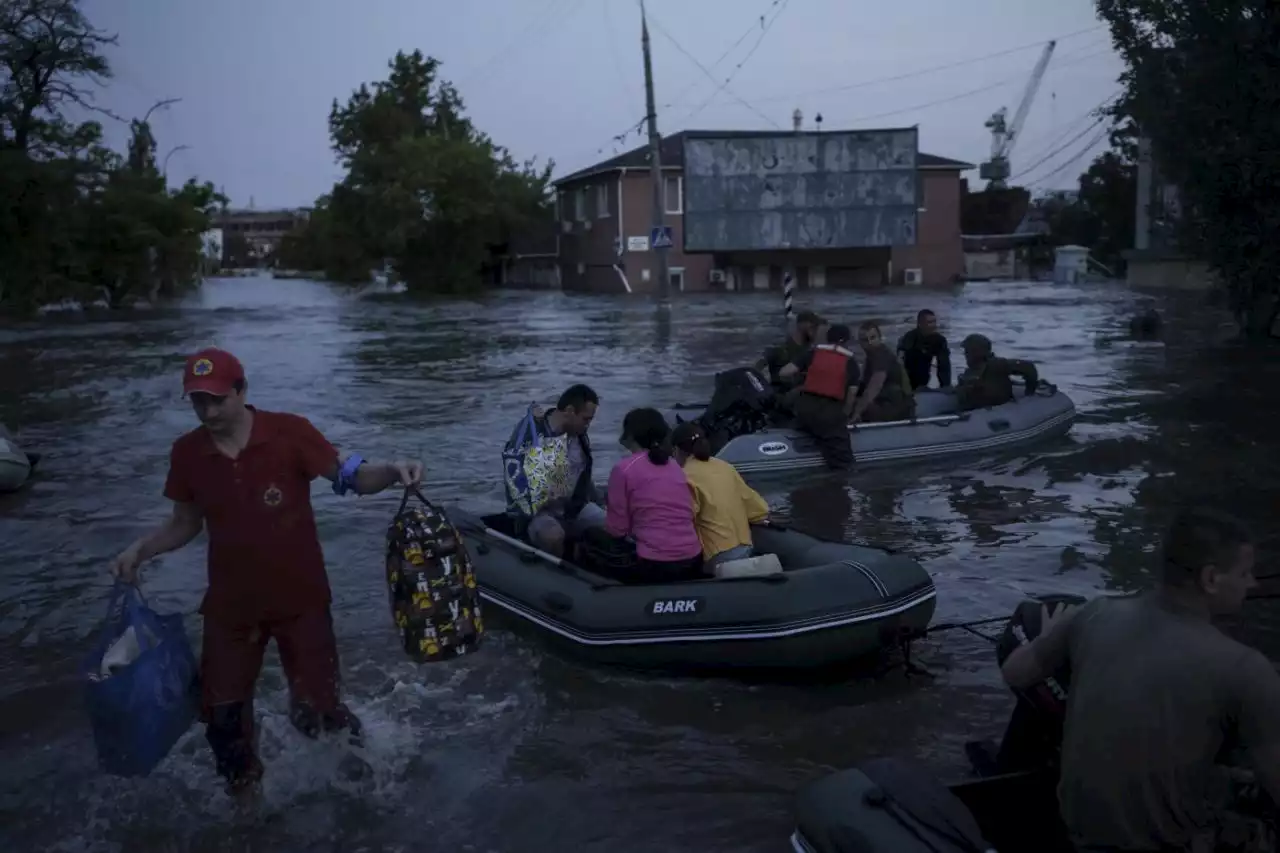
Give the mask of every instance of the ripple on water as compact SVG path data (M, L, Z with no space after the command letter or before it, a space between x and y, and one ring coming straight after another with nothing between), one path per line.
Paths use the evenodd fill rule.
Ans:
M793 789L823 772L878 754L910 753L943 770L958 771L963 740L997 731L1008 706L985 641L961 632L936 635L915 652L937 677L907 680L899 675L809 687L652 678L592 669L546 654L536 638L494 630L483 653L458 665L413 667L395 646L382 579L383 530L396 505L394 496L339 500L318 484L312 493L334 588L334 613L350 700L370 731L362 763L334 744L304 742L286 722L284 676L270 653L258 700L268 767L265 813L257 824L234 821L214 781L202 733L194 729L150 779L106 780L95 769L74 671L103 612L108 558L167 512L160 495L171 440L192 425L177 373L184 353L210 343L233 349L247 365L252 399L260 406L303 413L340 445L370 456L416 455L426 460L431 495L481 508L501 501L497 449L527 404L552 401L570 382L588 381L604 401L593 432L601 477L621 454L614 440L628 407L705 400L714 372L749 362L781 332L776 295L681 295L668 314L644 300L542 293L498 294L478 300L417 303L305 282L262 279L211 282L183 306L127 315L60 317L0 328L0 418L46 458L31 489L0 499L0 614L0 812L17 847L69 851L155 849L529 850L773 850L785 841ZM1081 418L1069 438L1016 456L864 473L775 478L758 484L773 508L816 533L882 542L919 558L938 583L940 621L1007 613L1026 593L1087 593L1140 586L1160 515L1183 496L1202 494L1263 522L1277 509L1271 488L1280 455L1268 452L1275 402L1258 391L1259 359L1219 345L1224 327L1196 301L1168 304L1166 345L1139 346L1124 339L1125 320L1141 298L1122 286L974 285L954 290L803 294L805 302L840 320L880 319L890 339L908 329L919 307L933 308L953 341L972 331L987 334L1000 354L1031 359L1076 401ZM144 589L158 609L185 613L197 641L204 555L199 543L150 567ZM1250 635L1275 644L1273 618Z

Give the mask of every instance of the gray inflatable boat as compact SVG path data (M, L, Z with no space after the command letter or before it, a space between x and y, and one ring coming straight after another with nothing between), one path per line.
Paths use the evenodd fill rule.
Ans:
M998 406L959 413L954 395L937 391L917 392L917 416L912 420L859 424L849 428L858 467L892 463L925 461L958 455L997 452L1061 436L1069 431L1077 414L1072 400L1053 386L1042 382L1035 395L1027 398L1020 387L1014 401ZM820 468L825 464L810 436L793 427L775 427L732 438L715 454L744 474L793 471Z
M785 528L759 526L752 528L757 552L776 554L785 571L768 575L652 584L625 584L537 549L515 536L506 515L477 516L454 508L447 512L467 542L485 603L530 626L554 643L595 662L645 669L680 670L786 670L823 668L865 657L927 627L937 606L933 580L921 565L909 557L869 546L828 542Z
M24 453L5 428L0 424L0 492L8 492L15 491L23 486L29 478L40 457Z
M1057 807L1056 772L1046 769L970 779L946 786L914 763L885 757L823 778L801 789L796 800L796 828L790 839L794 853L995 853L1071 853L1075 850L1062 826Z

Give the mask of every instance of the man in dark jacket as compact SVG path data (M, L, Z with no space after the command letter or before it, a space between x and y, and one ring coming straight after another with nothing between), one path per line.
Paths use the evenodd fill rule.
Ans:
M1012 376L1019 376L1024 380L1026 397L1034 396L1039 382L1038 373L1034 364L1027 361L995 357L991 340L981 334L970 334L962 343L967 365L956 389L960 409L964 411L1008 403L1014 399Z
M903 335L898 344L897 351L909 378L913 391L929 386L931 364L935 361L939 388L949 388L953 382L948 341L938 330L938 323L935 313L927 308L917 314L917 326Z
M531 408L516 426L503 451L504 475L508 497L508 513L517 518L531 544L551 554L562 557L567 539L581 536L586 528L603 525L606 511L600 506L593 479L593 462L588 433L599 403L598 395L588 386L576 383L562 394L554 410L545 412Z

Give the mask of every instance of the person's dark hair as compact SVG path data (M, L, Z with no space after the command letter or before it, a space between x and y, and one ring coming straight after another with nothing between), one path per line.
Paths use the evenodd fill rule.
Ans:
M879 323L874 320L868 320L860 323L860 331L870 331L874 330L880 333L881 329Z
M232 387L238 394L244 391L246 387L246 382L244 378L233 380Z
M599 405L599 399L595 391L585 384L575 384L564 391L557 402L556 408L563 411L571 407L580 412L588 404Z
M921 309L917 315L917 322L921 322L927 318L935 316L935 312L929 309Z
M826 342L830 344L842 344L847 342L851 336L851 330L847 325L841 324L830 325L827 331Z
M677 425L672 434L672 443L675 447L701 461L708 461L711 457L711 450L710 443L703 429L698 423L690 421Z
M1227 569L1235 563L1243 546L1254 544L1252 534L1244 523L1229 514L1206 507L1191 507L1179 511L1174 518L1162 542L1162 581L1173 586L1195 586L1204 568L1211 565L1223 570Z
M622 434L624 438L630 438L635 444L648 451L648 457L654 465L665 465L670 459L672 450L670 442L671 430L662 413L655 409L646 407L630 410L624 418Z

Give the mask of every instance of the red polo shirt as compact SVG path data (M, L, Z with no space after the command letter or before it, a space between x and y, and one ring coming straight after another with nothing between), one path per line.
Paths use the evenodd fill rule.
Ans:
M307 419L296 415L253 410L254 419L248 444L234 461L220 452L203 426L181 436L173 445L164 496L175 502L194 503L203 511L208 535L208 589L201 610L208 617L245 624L288 618L329 603L330 592L310 498L311 482L334 471L339 453Z

